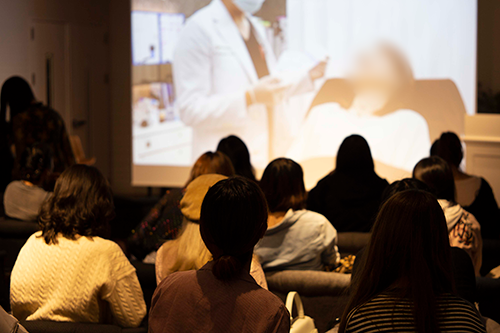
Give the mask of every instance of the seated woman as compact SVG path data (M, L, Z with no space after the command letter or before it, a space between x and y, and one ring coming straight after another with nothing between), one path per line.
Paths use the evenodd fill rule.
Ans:
M157 285L169 275L177 271L197 270L204 266L208 261L212 260L212 255L206 247L201 237L199 225L200 213L203 200L209 188L221 180L228 177L216 174L200 175L187 186L185 194L180 203L180 208L184 218L183 227L179 237L174 240L165 242L160 248L157 253L155 266ZM267 283L260 263L253 259L250 273L259 285L267 290Z
M456 193L456 201L465 209L474 215L481 224L482 235L483 239L500 239L500 213L496 199L490 186L484 178L467 174L459 169L463 158L463 153L462 144L458 136L454 133L450 132L446 132L434 143L431 151L431 155L440 157L448 163L451 169L455 181Z
M200 229L203 240L213 257L211 261L197 271L178 272L170 275L160 283L153 296L151 309L149 315L149 333L170 332L267 332L288 333L290 329L290 316L281 300L268 291L260 288L249 273L255 244L262 238L267 228L267 207L265 197L256 183L242 177L237 177L220 181L209 189L203 201L200 218Z
M265 270L322 270L327 266L335 266L339 263L340 257L336 244L337 240L337 231L323 215L304 209L307 195L303 179L303 172L301 166L292 160L284 158L280 158L271 162L266 168L261 180L260 185L266 197L269 206L268 229L263 239L256 245L255 252Z
M480 276L480 271L482 263L482 244L481 227L475 217L456 203L455 196L455 184L452 172L447 162L439 157L436 156L423 159L415 166L413 173L413 177L424 182L436 195L445 215L449 234L449 241L450 245L464 249L471 257L473 263L476 276Z
M129 252L142 261L147 255L147 259L143 260L147 263L154 263L157 249L167 240L175 239L179 233L183 222L183 216L179 207L180 201L184 194L185 189L174 189L167 190L165 194L136 228L132 230L132 234L127 241L127 248ZM206 152L198 158L191 170L186 186L200 175L209 174L221 174L229 177L234 175L235 171L229 158L224 154L220 152Z
M11 280L11 306L13 315L20 320L34 320L101 323L112 322L124 327L138 327L147 312L140 285L134 269L117 244L98 236L107 228L108 223L114 214L112 194L108 182L96 168L80 165L74 165L63 172L57 181L53 196L43 204L39 217L39 221L42 231L33 234L22 248L12 271Z
M234 167L236 175L242 176L252 180L256 181L255 175L255 171L250 161L250 156L249 151L247 147L243 141L238 137L234 135L229 136L224 138L220 141L218 145L217 150L227 155L230 159Z
M462 249L455 247L451 247L451 256L453 276L457 294L459 296L473 304L473 303L477 302L476 279L473 265L470 256ZM402 180L396 181L387 187L382 197L382 203L384 203L394 195L401 192L409 190L420 190L428 192L432 194L432 190L423 182L413 178L407 178ZM365 252L363 248L356 256L352 274L354 277L359 271L359 265Z
M24 151L20 160L20 172L21 180L11 182L6 188L4 196L4 204L6 216L25 221L36 221L41 207L43 203L52 193L45 191L44 187L49 178L53 168L52 157L52 153L49 146L45 144L35 144Z
M370 242L359 273L354 276L351 298L341 320L339 332L448 332L486 332L476 309L469 303L454 295L450 249L445 218L440 206L433 195L419 190L408 190L392 196L382 207L377 217Z
M21 77L13 76L4 82L1 92L0 119L0 160L6 164L0 163L1 177L12 174L15 180L20 177L20 158L26 148L40 142L49 145L53 153L53 177L50 182L52 187L56 178L54 177L76 162L63 119L59 113L37 101L28 82ZM12 144L15 149L15 158L12 164L13 157L10 150ZM10 111L10 121L7 123L7 107ZM0 178L0 193L2 190L2 182Z
M337 154L335 170L319 181L315 188L310 191L307 202L307 208L323 215L331 222L338 232L369 232L379 208L382 194L388 184L386 180L381 178L376 174L370 148L366 140L358 135L353 135L344 139Z

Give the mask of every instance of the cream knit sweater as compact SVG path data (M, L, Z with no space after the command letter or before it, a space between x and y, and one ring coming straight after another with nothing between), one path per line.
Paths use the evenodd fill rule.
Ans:
M97 237L79 237L76 241L59 236L57 245L46 245L40 231L30 237L20 252L11 275L11 304L13 315L20 320L45 320L75 322L105 322L108 308L116 324L125 327L135 327L140 324L146 313L146 308L141 288L134 268L116 243Z

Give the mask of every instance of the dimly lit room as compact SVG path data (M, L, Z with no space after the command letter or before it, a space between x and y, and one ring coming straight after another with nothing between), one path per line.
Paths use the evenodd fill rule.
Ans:
M111 333L244 332L260 333L500 332L500 191L500 0L0 0L0 333Z

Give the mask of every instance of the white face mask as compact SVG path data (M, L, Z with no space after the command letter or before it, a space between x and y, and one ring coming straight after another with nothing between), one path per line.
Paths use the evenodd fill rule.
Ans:
M260 10L265 0L233 0L233 2L238 8L244 12L251 13L249 14L254 14Z

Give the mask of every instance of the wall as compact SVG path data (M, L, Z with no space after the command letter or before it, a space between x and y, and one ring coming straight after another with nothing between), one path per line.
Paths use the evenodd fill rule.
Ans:
M81 130L74 130L71 124L72 119L78 117L76 110L85 109L89 122L86 126L90 134L82 140L87 149L87 153L97 158L96 166L109 178L111 174L110 169L111 162L110 151L110 112L108 92L109 88L105 82L109 58L104 38L107 33L109 16L109 0L87 0L83 1L71 0L0 0L0 84L9 77L15 75L21 76L31 82L34 60L45 55L34 52L31 40L31 28L35 26L35 22L55 23L63 28L63 39L56 39L49 34L46 39L65 51L65 77L63 91L65 103L56 108L65 119L68 133L81 135ZM99 70L99 77L89 75L87 83L81 72L78 76L76 69L82 69L84 64L95 74ZM91 54L93 58L80 54L75 54L75 49ZM35 30L35 40L39 43L41 36L36 33L38 26ZM43 94L38 94L38 99L43 100ZM37 82L43 81L37 75ZM93 30L100 33L94 35Z
M496 92L500 92L500 1L496 0L478 0L478 81L487 89L491 89Z

